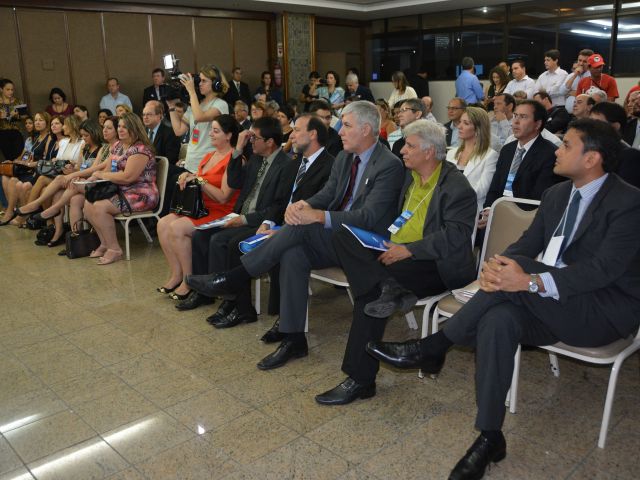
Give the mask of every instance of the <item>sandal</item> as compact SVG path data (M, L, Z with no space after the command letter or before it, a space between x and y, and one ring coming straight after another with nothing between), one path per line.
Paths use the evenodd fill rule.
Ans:
M98 260L97 265L106 265L114 263L122 259L123 255L122 251L113 250L111 249L107 249L104 255Z
M107 250L107 248L103 246L99 246L99 247L91 252L89 256L91 258L99 258L103 256Z

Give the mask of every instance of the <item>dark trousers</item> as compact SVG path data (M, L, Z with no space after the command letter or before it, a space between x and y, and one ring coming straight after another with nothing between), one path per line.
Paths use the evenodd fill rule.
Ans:
M0 130L0 150L5 160L14 160L22 153L24 146L24 140L19 130L11 129Z
M505 412L505 399L511 383L514 365L514 356L519 343L536 346L547 345L561 341L570 345L585 347L602 346L619 339L620 335L605 318L592 294L577 295L561 302L526 292L508 293L504 292L490 293L479 291L459 312L446 322L443 330L446 337L456 344L476 348L476 400L478 409L475 426L480 430L501 430ZM550 271L545 265L523 257L513 257L527 272L537 272Z
M380 296L380 282L393 277L402 285L420 297L442 293L446 288L439 274L434 261L405 259L386 266L377 260L381 252L362 247L356 239L344 228L340 228L333 236L333 243L342 267L345 272L354 296L354 306L353 319L343 360L342 370L358 383L368 384L374 382L379 368L379 361L370 356L365 349L368 342L382 340L386 325L387 319L380 319L367 316L364 312L365 305Z
M286 225L262 245L242 257L241 262L251 276L256 277L273 269L276 265L280 264L280 331L286 333L299 333L304 332L308 295L309 277L311 270L338 265L338 260L335 254L331 241L332 230L326 229L320 223L311 225L295 226Z

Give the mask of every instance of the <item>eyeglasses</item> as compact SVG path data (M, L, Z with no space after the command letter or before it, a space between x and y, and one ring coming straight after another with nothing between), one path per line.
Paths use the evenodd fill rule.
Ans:
M263 137L260 137L256 135L253 135L250 140L253 142L257 141L258 140L266 141L267 140Z
M514 113L513 116L514 119L523 120L525 120L529 118L529 115L525 114Z
M416 111L418 110L406 107L401 109L398 111L402 113L407 112L418 112Z

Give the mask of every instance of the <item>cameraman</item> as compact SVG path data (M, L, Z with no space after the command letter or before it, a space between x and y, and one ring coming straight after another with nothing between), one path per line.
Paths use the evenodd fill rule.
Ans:
M190 131L190 138L184 164L184 168L192 173L196 172L203 157L214 150L209 138L209 134L211 127L211 122L221 114L228 114L228 104L223 98L229 87L228 83L223 74L212 65L206 65L200 70L199 92L205 97L199 103L193 76L187 73L179 80L188 92L190 106L181 118L175 108L180 99L167 100L173 130L176 136L181 137ZM214 84L219 83L219 88L214 88Z

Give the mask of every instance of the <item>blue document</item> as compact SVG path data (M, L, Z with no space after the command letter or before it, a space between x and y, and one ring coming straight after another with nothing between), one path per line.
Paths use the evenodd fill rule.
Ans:
M272 235L261 234L257 234L250 237L243 241L239 242L239 250L244 254L245 254L262 244L262 242L269 238ZM270 229L273 230L278 230L282 227L278 226L275 226Z
M380 251L387 251L388 247L385 246L383 242L389 242L389 238L376 233L367 231L350 225L342 224L360 243L364 247Z

